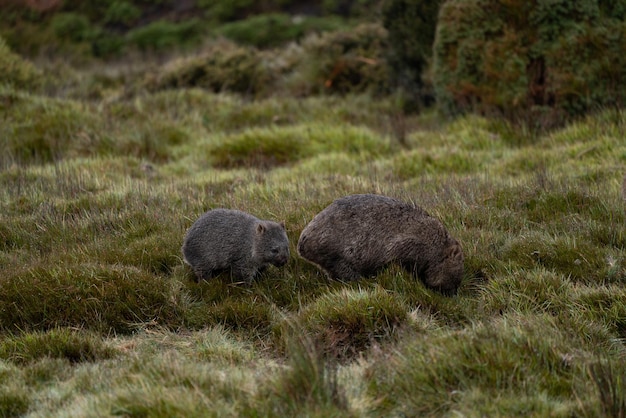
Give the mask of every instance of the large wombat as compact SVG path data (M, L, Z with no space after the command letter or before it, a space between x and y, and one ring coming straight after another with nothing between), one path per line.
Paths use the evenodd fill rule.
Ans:
M392 198L370 194L347 196L336 200L314 217L301 233L297 247L298 253L304 258L324 269L331 278L342 280L354 280L362 276L371 276L388 263L397 262L418 277L429 287L448 293L455 293L462 279L464 258L460 244L450 235L440 221L432 217L422 209Z
M214 209L203 214L190 228L185 236L182 251L185 262L190 265L196 276L196 280L206 280L224 271L230 271L231 275L238 280L249 282L271 264L278 266L286 264L289 258L289 245L284 224L259 219L243 211L224 209Z

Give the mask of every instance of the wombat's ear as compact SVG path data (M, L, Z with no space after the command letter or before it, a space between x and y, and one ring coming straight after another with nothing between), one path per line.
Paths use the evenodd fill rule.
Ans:
M462 259L463 257L463 253L460 245L457 241L453 241L455 242L449 243L449 245L444 252L444 257L447 258L458 259Z
M281 221L280 224L283 229L286 230L286 226L284 221Z
M263 223L259 223L256 229L258 234L262 234L266 229L265 225Z

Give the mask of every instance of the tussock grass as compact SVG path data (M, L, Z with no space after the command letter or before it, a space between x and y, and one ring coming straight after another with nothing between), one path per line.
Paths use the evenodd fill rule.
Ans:
M120 265L99 265L79 264L71 267L42 266L17 272L4 277L0 298L3 307L0 313L1 322L3 331L45 330L61 326L85 327L102 332L131 332L135 324L153 321L172 321L176 323L174 300L169 297L169 284L164 280L136 268L124 267Z
M72 416L143 415L228 416L360 416L375 415L596 416L620 412L626 318L625 212L622 188L626 158L623 112L608 110L547 134L531 135L502 123L471 116L436 124L432 113L406 121L403 146L398 145L394 102L365 95L301 98L275 96L259 100L189 88L120 94L122 74L109 83L83 73L97 90L113 89L102 96L86 97L87 85L71 87L68 96L47 96L1 87L0 108L2 152L0 163L0 380L0 414ZM416 203L441 220L463 246L467 268L457 296L440 295L393 264L373 278L351 283L333 281L297 255L295 248L301 229L336 197L354 193L381 193ZM293 255L284 268L270 268L250 285L234 283L228 275L195 284L179 253L185 231L202 212L219 206L240 209L262 218L285 221Z
M338 416L350 416L345 390L338 380L337 364L325 362L323 353L316 348L316 344L305 335L301 335L297 326L292 323L285 326L291 331L285 339L289 361L285 368L279 372L276 378L270 382L269 390L259 392L259 398L269 396L269 402L261 403L264 414L291 415Z
M626 375L626 370L624 362L618 362L608 359L599 361L589 366L588 372L596 387L599 404L596 408L590 407L586 407L584 411L586 415L591 416L598 414L611 417L620 417L626 415L626 399L625 395Z
M524 395L531 396L541 393L549 399L569 398L571 380L579 368L569 360L575 347L581 347L561 332L548 316L530 316L529 320L516 317L506 317L461 330L442 333L422 339L410 339L392 359L375 364L370 389L372 395L381 399L379 413L388 413L412 415L432 412L451 413L470 399L472 410L479 413L488 413L491 407L488 402L482 407L473 401L474 397L499 399L497 410L501 414L514 413L518 414L526 408L528 413L537 413L543 409L541 404L526 405ZM540 407L536 412L532 407Z
M110 358L116 355L116 350L102 341L98 336L92 335L87 332L81 332L64 328L60 328L44 332L29 333L7 338L0 345L0 357L15 363L29 363L44 358L55 358L66 359L71 362L96 361Z
M322 295L302 309L296 316L296 320L303 330L309 334L312 341L321 352L332 357L341 358L349 358L360 354L373 344L377 344L389 340L398 335L399 329L408 323L408 314L405 305L394 295L380 288L370 291L361 289L353 290L344 289Z
M208 151L217 167L228 168L243 166L266 168L293 162L311 156L341 151L363 157L380 155L389 152L389 144L387 140L383 139L366 129L353 127L324 127L304 125L278 129L253 129L234 134L222 140Z

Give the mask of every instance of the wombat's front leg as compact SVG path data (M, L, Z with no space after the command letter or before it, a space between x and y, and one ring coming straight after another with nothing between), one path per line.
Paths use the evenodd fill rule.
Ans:
M196 269L194 270L195 278L194 277L196 283L202 280L207 281L213 277L214 277L214 271L210 269Z
M339 260L332 266L326 268L330 277L336 279L343 281L352 281L356 280L360 278L360 273L355 270L348 262Z
M246 283L246 284L250 284L258 274L258 269L254 267L233 265L231 271L231 276L236 280L241 282L242 281Z

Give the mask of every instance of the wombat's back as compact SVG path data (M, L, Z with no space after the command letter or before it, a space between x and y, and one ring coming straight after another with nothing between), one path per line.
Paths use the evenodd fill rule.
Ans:
M185 260L192 268L201 265L207 268L217 269L227 265L232 256L234 250L243 253L250 253L252 245L250 241L251 233L254 226L259 220L255 217L242 211L219 208L205 212L194 222L185 235L182 251Z
M373 244L389 241L390 237L412 232L406 229L414 229L430 218L429 214L424 210L420 208L390 197L371 194L359 194L342 197L336 200L315 216L302 232L298 244L298 250L303 257L307 258L307 253L314 251L319 247L344 248L348 245L353 249ZM367 234L368 240L364 239Z
M441 289L456 288L460 282L463 260L459 245L448 233L443 224L419 207L385 196L369 194L347 196L336 200L315 216L302 232L297 246L298 252L302 257L323 268L332 277L344 280L352 280L375 273L379 269L390 262L397 261L417 275L422 277L425 283Z

